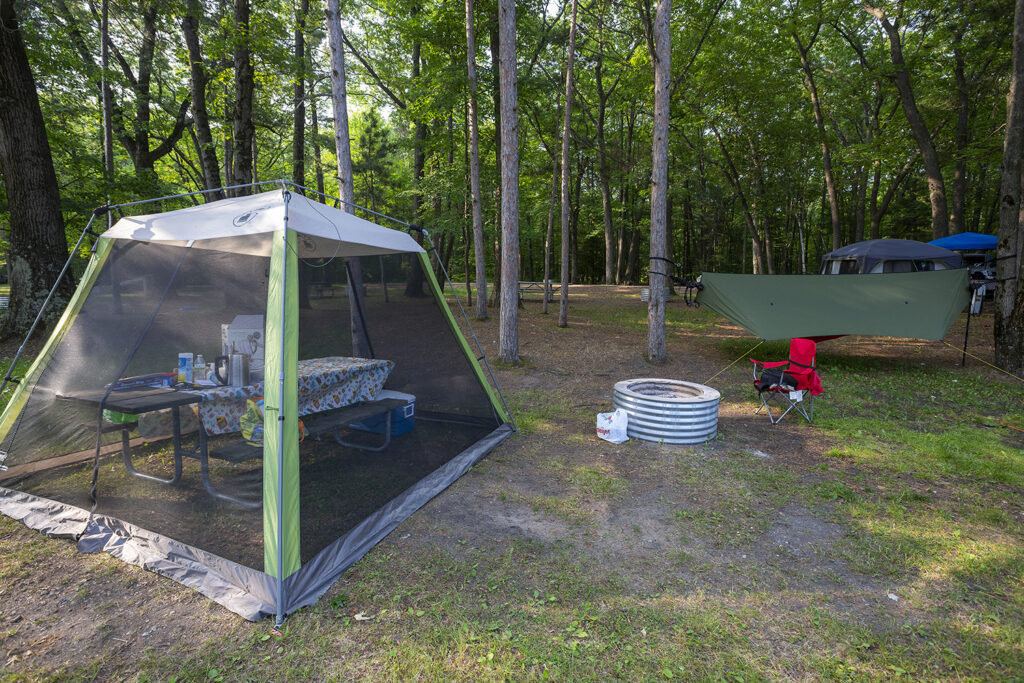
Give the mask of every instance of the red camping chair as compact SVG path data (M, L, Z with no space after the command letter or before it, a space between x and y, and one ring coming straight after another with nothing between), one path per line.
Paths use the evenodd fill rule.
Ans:
M809 339L795 338L791 340L788 361L776 362L763 362L750 359L754 365L754 384L763 405L754 414L764 409L773 425L778 424L786 414L794 410L811 423L813 419L814 397L823 393L821 382L815 368L816 343ZM777 417L773 416L769 402L774 396L784 409Z

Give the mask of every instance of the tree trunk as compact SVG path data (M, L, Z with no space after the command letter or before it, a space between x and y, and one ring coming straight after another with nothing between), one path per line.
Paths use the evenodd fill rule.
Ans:
M466 105L464 110L463 141L463 150L464 156L463 163L466 170L465 184L463 192L463 237L464 275L466 290L466 308L473 308L472 277L470 259L470 250L473 243L472 204L469 173L470 165L469 118L469 102L467 97Z
M546 233L544 245L544 258L543 287L544 291L542 307L542 313L547 315L551 290L550 284L551 271L551 253L553 234L554 207L558 197L559 181L559 166L557 162L553 162L551 194L550 198Z
M652 30L654 49L652 56L652 65L654 69L654 111L652 133L651 225L649 274L650 290L648 313L648 342L647 355L650 362L663 363L667 360L665 333L665 312L666 278L661 274L666 272L665 251L667 228L668 164L668 134L670 110L670 26L671 0L658 0Z
M477 293L476 316L479 321L487 318L487 286L480 186L479 141L477 91L474 0L466 0L467 75L468 81L470 156L470 187L472 211L472 236L473 234Z
M864 165L858 165L853 173L854 179L854 189L853 193L854 201L853 232L853 242L859 242L864 241L866 212L867 178L867 171Z
M109 0L102 0L101 7L101 104L103 115L103 148L104 170L108 202L110 187L114 177L112 92L110 88L108 71L109 61Z
M292 180L296 185L305 186L305 128L306 124L305 89L306 62L305 47L305 34L306 18L309 11L309 0L301 0L296 13L294 37L294 58L295 64L293 98Z
M205 195L208 201L223 199L223 192L218 189L222 186L216 148L211 130L206 98L206 89L209 79L202 54L199 38L199 22L202 12L199 0L187 0L186 13L181 22L183 34L188 51L190 64L192 106L195 132L198 142L199 161L203 175L204 189L217 191Z
M753 269L755 274L763 274L765 270L765 249L760 235L756 217L744 191L737 171L730 155L715 125L709 122L712 131L715 136L721 150L725 164L723 169L727 180L734 188L742 209L748 233L751 239Z
M109 116L112 137L117 137L131 158L138 177L150 182L155 181L154 166L156 161L171 152L185 131L192 96L186 96L179 106L172 131L156 148L150 150L151 112L152 95L151 88L158 30L158 6L156 2L142 3L140 10L141 25L138 52L138 73L133 73L127 62L117 53L119 65L124 73L133 97L129 97L134 107L134 117L131 123L131 131L126 130L122 109L118 109L116 118ZM53 3L66 22L71 43L90 74L100 74L97 83L101 106L113 114L112 92L106 81L106 68L96 69L91 49L77 26L78 20L64 0L57 0ZM101 63L105 61L103 53L113 46L107 34L101 45ZM105 24L101 15L101 35L106 33L103 28ZM108 166L108 171L112 172L112 166Z
M4 337L23 333L29 328L68 257L58 185L35 84L22 39L13 0L0 0L0 171L4 180L10 218L10 242L7 255L10 290L9 306L0 329ZM74 289L73 277L68 273L49 306L46 318L47 322L55 321L62 313Z
M493 294L492 305L500 310L500 297L502 277L502 271L501 266L502 260L501 237L501 223L500 202L498 205L499 209L494 213L494 236L491 243L494 261L494 283L492 288ZM500 189L496 188L494 192L496 199L500 193Z
M344 36L341 26L339 4L339 0L328 0L326 14L330 52L332 95L332 107L334 119L335 145L337 156L339 196L344 203L343 210L354 214L354 189L349 124L347 110L347 79L344 52Z
M501 70L499 53L501 49L501 37L498 30L498 15L493 13L490 17L490 72L493 76L490 80L490 96L494 100L495 108L495 167L498 172L498 177L502 178L502 94L500 74ZM501 308L502 260L501 240L500 236L495 244L495 280L493 305ZM502 230L502 184L500 180L495 188L495 233L501 236Z
M583 175L582 155L577 157L576 176L573 190L570 195L570 214L569 218L570 236L570 284L580 283L578 265L579 248L578 239L579 215L581 203L581 190Z
M516 23L515 0L499 0L499 29L501 112L502 124L501 143L501 156L502 170L501 179L502 263L501 305L499 327L499 360L513 364L519 361L518 342L518 312L520 256L518 222L519 198L518 107L516 57Z
M988 166L983 164L980 168L977 176L974 181L975 191L970 231L977 232L979 231L981 216L983 209L983 201L986 187L985 185Z
M952 213L949 229L951 234L962 233L965 228L966 171L967 163L966 157L969 140L969 88L965 73L965 61L961 45L962 30L958 30L954 43L954 72L957 94L957 122L955 136L956 149L953 184Z
M316 181L316 185L320 198L323 199L325 192L324 176L320 142L319 135L319 116L317 103L317 99L314 92L310 92L310 118L313 147L313 152Z
M630 231L630 237L625 274L625 282L628 284L637 284L638 281L637 272L639 256L639 250L640 230L633 227Z
M570 245L569 212L570 174L569 153L573 91L573 77L574 71L578 0L573 0L571 12L569 42L567 60L565 94L561 147L561 258L560 303L558 327L567 327L568 299L568 291L570 272Z
M626 159L625 167L620 180L620 203L622 207L622 224L619 234L616 264L616 284L621 284L629 281L626 272L629 254L628 233L632 226L630 205L630 187L631 171L633 167L633 137L636 115L636 110L631 106L626 128L626 138L623 147Z
M255 134L253 122L254 69L252 64L249 44L250 40L249 24L250 18L250 0L234 0L234 42L235 96L233 123L233 179L235 184L244 185L253 183L254 139ZM252 188L243 187L232 191L232 196L244 196L252 193Z
M832 234L832 249L838 249L842 244L842 239L838 195L832 169L831 152L828 144L823 115L811 65L808 59L808 53L817 36L820 25L815 29L814 35L805 48L798 35L794 32L793 37L796 43L805 77L805 83L810 95L816 124L821 143L824 172L831 216Z
M332 102L334 119L339 195L343 203L342 210L354 214L354 189L347 105L347 81L344 57L344 35L341 28L338 0L328 0L326 14L331 61ZM354 355L360 357L370 357L370 345L361 312L366 304L360 258L347 258L349 280L347 289L350 305L350 328ZM420 264L414 263L412 268L417 269Z
M604 284L613 284L615 277L615 252L614 229L612 215L610 179L605 136L605 121L609 94L605 91L603 81L603 43L599 41L596 59L595 73L598 98L598 114L596 124L596 134L598 145L600 186L601 190L605 253Z
M878 20L889 38L891 60L896 72L892 77L899 93L902 107L921 154L928 183L932 212L932 226L933 240L949 235L949 223L947 199L940 161L929 131L918 108L907 68L904 61L898 21L895 25L889 21L882 10L865 4L864 8Z
M418 224L422 225L422 211L423 199L422 188L425 164L425 152L424 148L427 134L426 124L418 110L414 119L414 169L413 220ZM412 262L406 283L405 296L412 298L419 298L424 296L423 287L423 273L418 263ZM412 74L413 86L416 91L416 100L419 96L421 65L421 42L418 38L413 42L412 55ZM419 14L419 6L414 6L412 12L414 16ZM422 234L418 233L416 238L422 244Z
M1008 98L1007 115L999 206L999 230L997 272L998 282L995 295L995 358L998 365L1017 376L1024 377L1024 259L1021 254L1024 243L1024 202L1021 197L1024 183L1024 166L1021 161L1024 150L1024 0L1016 0L1012 49L1012 69Z

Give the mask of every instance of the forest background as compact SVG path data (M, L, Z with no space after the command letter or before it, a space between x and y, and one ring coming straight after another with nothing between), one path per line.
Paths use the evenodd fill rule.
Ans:
M656 9L646 0L592 0L580 3L528 0L515 3L518 158L520 280L646 284L656 251L681 265L680 272L814 273L821 255L843 244L878 237L927 240L962 231L998 232L1009 131L1007 101L1015 80L1013 1L881 3L707 0L671 6L665 244L651 245L652 143L655 115ZM8 34L17 26L25 46L55 174L64 251L77 240L96 206L283 177L330 195L340 195L333 131L330 55L322 5L306 0L0 0L0 17ZM502 185L499 3L495 0L467 3L420 0L350 0L340 6L346 53L355 203L427 227L436 245L433 261L472 291L477 260L494 283L502 257ZM482 249L474 256L470 162L471 118L479 119ZM7 162L0 200L0 224L15 226L13 170ZM467 6L475 33L476 88L467 72ZM1020 220L1000 245L1020 262ZM11 302L22 318L8 320L8 331L24 330L31 307ZM1024 332L1002 356L1024 362ZM109 89L109 135L104 135L103 88ZM107 12L107 66L103 69L103 12ZM571 118L566 113L565 92L571 93ZM1011 169L1020 177L1020 150ZM3 247L19 241L8 232Z

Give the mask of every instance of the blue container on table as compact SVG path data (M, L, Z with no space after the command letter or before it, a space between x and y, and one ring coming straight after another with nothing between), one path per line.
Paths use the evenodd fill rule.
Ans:
M382 390L378 396L378 400L393 399L398 399L406 401L405 405L396 408L391 411L391 436L398 436L409 432L414 428L415 408L415 395L389 390ZM386 415L382 414L350 425L351 429L378 434L383 434L386 426Z

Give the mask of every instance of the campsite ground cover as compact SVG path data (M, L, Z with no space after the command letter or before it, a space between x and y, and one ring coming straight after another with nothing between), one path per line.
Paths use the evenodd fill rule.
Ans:
M974 361L961 370L957 351L936 343L850 338L823 343L818 357L826 388L812 426L793 420L773 428L758 415L744 353L757 342L709 312L668 304L669 365L655 368L643 361L646 313L636 288L573 287L569 329L555 328L557 306L545 317L530 300L521 317L522 366L496 370L522 430L355 564L318 604L289 618L283 639L269 636L270 623L248 624L178 584L103 556L79 556L67 541L47 539L6 518L0 519L0 652L4 680L187 680L348 679L758 680L783 678L849 680L902 678L997 680L1024 676L1024 431L1024 386ZM723 392L719 438L698 448L633 442L612 446L593 437L594 413L610 408L611 385L619 379L656 375L705 382L736 358L740 360L709 382ZM473 324L490 356L497 347L494 320ZM765 343L749 355L782 359L785 345ZM991 359L980 333L972 353Z

